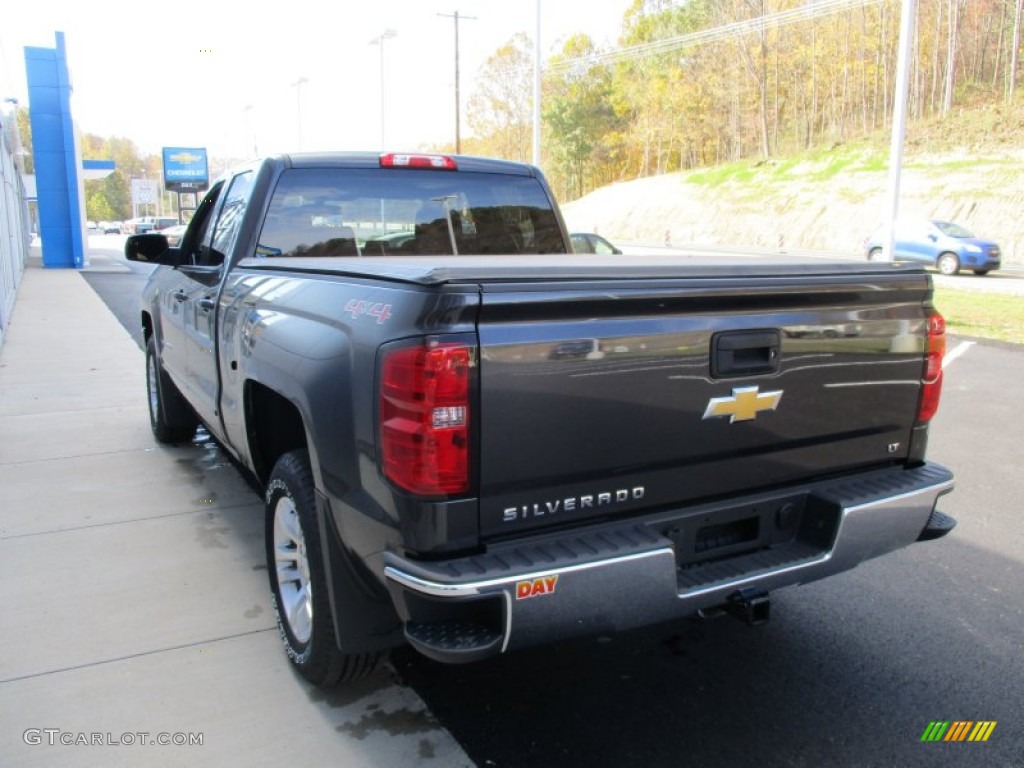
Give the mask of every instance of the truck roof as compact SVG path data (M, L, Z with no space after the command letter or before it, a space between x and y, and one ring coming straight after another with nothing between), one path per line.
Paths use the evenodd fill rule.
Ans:
M382 154L388 153L364 151L340 151L334 152L300 153L275 156L267 159L272 162L276 162L287 168L379 168ZM536 175L536 168L525 163L463 155L440 155L436 153L405 153L411 156L432 157L442 156L454 160L457 172L500 173L528 176Z

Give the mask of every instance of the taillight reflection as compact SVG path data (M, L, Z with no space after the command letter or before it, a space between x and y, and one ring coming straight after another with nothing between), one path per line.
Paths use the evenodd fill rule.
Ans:
M918 422L926 422L931 420L938 410L941 394L943 375L942 364L946 349L946 326L944 318L935 311L927 318L927 326L928 330L926 359L921 399L918 416Z

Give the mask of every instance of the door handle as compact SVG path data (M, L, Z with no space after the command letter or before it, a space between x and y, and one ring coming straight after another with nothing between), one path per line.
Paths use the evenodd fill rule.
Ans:
M187 294L182 290L178 290L171 295L176 301L180 302L184 302L187 298Z
M216 303L213 298L209 297L202 297L198 302L199 309L205 312L211 311L216 307Z

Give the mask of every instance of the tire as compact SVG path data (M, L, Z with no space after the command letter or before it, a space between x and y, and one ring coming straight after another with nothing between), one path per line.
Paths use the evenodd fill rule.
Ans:
M287 655L298 672L308 681L318 687L325 688L362 677L372 672L385 653L346 654L337 646L314 499L314 486L307 450L296 450L283 454L273 467L266 490L265 544L272 603L280 635Z
M882 249L877 247L871 249L868 253L868 261L877 261L881 259L882 253Z
M159 443L172 444L190 441L194 435L199 421L194 412L163 368L157 350L154 336L150 335L146 348L146 367L147 401L151 427L154 435Z
M956 275L960 269L960 262L956 254L947 252L939 255L935 265L941 274L948 276Z
M973 273L978 276L984 276L988 274L991 270L985 269L976 269L972 271L974 272Z

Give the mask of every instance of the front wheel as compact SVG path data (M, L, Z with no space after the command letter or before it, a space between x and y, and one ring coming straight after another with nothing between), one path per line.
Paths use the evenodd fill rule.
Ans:
M152 431L158 442L169 444L185 442L192 439L198 425L198 419L194 411L181 394L162 366L157 349L155 338L152 334L147 341L146 356L147 403Z
M937 268L941 274L948 276L956 275L960 269L960 262L958 257L952 253L943 253L938 258L936 264Z
M988 274L991 270L985 269L976 269L972 272L978 276L983 276Z
M278 627L287 655L302 676L318 687L328 687L364 676L375 670L382 653L346 654L337 646L315 506L314 487L307 450L295 450L281 456L271 473L266 492L265 542L272 601Z
M882 254L882 249L877 247L871 249L868 253L868 261L877 261L881 260Z

